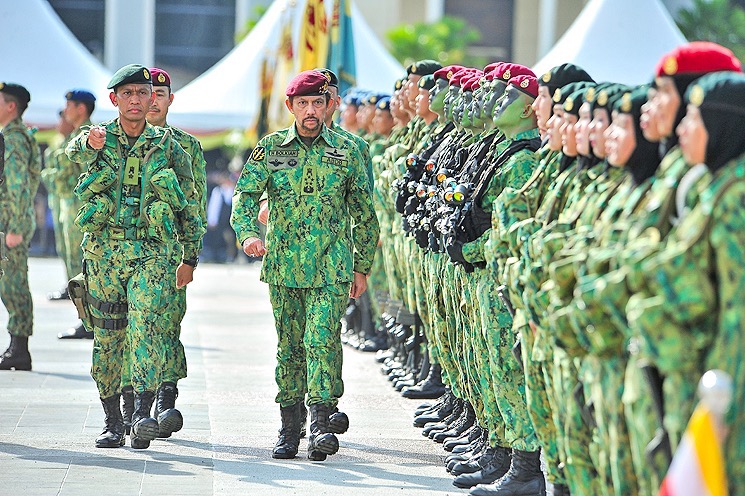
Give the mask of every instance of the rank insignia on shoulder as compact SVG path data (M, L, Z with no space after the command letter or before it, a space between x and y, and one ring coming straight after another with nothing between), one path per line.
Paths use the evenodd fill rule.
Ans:
M253 151L250 157L251 160L256 161L262 161L265 157L266 154L265 147L261 146L257 146Z

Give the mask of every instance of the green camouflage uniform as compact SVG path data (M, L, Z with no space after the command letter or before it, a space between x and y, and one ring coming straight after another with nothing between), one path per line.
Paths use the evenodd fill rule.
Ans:
M7 328L10 335L21 337L31 336L33 332L33 304L28 282L28 250L35 228L34 199L40 181L41 156L35 140L19 117L8 123L3 130L5 142L5 179L0 185L0 232L23 235L23 241L14 248L6 248L5 252L8 260L3 263L4 275L0 280L0 296L9 315Z
M53 225L55 241L55 250L58 256L66 263L68 257L65 251L66 248L62 228L60 224L60 198L57 189L58 188L56 178L59 171L57 165L59 156L65 156L65 148L71 136L60 136L60 139L50 144L44 152L43 168L41 172L41 181L47 192L47 203L52 214ZM68 279L74 276L68 272Z
M57 219L61 231L63 246L63 253L68 279L71 279L82 272L82 251L80 247L83 239L83 232L73 223L82 204L74 195L74 189L81 174L85 172L85 168L79 164L73 162L68 159L64 152L67 145L80 131L80 127L72 131L70 135L66 138L61 147L61 152L53 155L57 172L54 180L56 193L59 199L59 215ZM91 125L90 121L82 123L81 127Z
M177 383L179 379L187 378L187 364L184 347L180 340L181 324L186 312L186 286L175 290L171 306L163 317L172 322L167 331L162 335L164 360L160 383L167 382ZM163 129L170 129L173 137L185 151L189 154L195 190L195 199L199 208L199 215L203 225L207 226L206 211L206 164L200 142L195 137L178 128L166 125ZM122 386L131 385L131 363L126 359L122 371ZM181 253L176 251L173 263L177 265L181 262Z
M163 318L174 298L176 281L175 273L179 257L193 259L197 257L205 229L201 221L189 156L176 141L170 131L148 125L132 145L116 119L103 124L106 130L106 143L100 151L86 145L90 129L86 128L67 146L67 154L71 161L87 166L87 172L81 176L75 191L83 205L75 223L85 232L83 244L84 270L88 293L86 327L94 332L93 355L91 373L97 384L100 398L108 398L120 390L124 353L131 354L131 382L136 394L157 389L164 361L162 338L171 326L171 320Z
M343 391L341 364L340 320L347 303L349 287L355 271L366 275L371 269L379 233L378 223L373 207L369 181L363 157L353 142L323 126L320 134L309 147L301 141L294 126L261 138L244 168L236 186L231 223L240 241L258 236L257 214L261 195L267 190L269 215L261 280L269 284L279 342L277 357L276 379L279 390L276 400L282 407L302 402L307 392L307 403L335 406Z
M512 328L512 318L499 298L497 289L501 278L490 269L494 264L496 252L493 248L492 230L490 228L476 240L463 245L463 254L466 261L473 264L486 264L486 268L479 271L477 298L480 311L480 325L485 341L488 358L491 386L497 403L486 408L497 408L504 425L505 441L509 447L523 451L537 451L539 446L526 405L524 376L517 361L511 353L516 338ZM492 214L494 201L505 188L519 188L531 175L537 163L537 156L530 150L524 149L516 152L496 171L487 188L482 199L482 209ZM517 134L514 138L505 140L497 146L502 152L515 141L538 138L538 129ZM511 225L511 220L501 219Z

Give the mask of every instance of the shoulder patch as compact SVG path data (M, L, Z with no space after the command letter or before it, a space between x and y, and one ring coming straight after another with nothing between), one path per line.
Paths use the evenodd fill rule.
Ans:
M256 146L258 147L255 147L250 157L251 160L256 161L261 161L265 158L266 150L265 152L265 147L261 146Z

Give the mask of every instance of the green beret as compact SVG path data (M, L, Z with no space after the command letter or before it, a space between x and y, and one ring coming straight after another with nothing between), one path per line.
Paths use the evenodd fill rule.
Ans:
M137 64L130 64L121 68L114 74L107 87L106 88L116 90L117 87L126 84L152 84L152 81L150 71L144 66Z
M434 60L422 60L417 62L416 62L407 67L407 75L417 75L422 76L432 74L443 67L441 64Z
M426 75L421 78L418 83L418 87L422 89L430 90L431 89L435 86L435 82L434 77L433 75Z
M10 95L16 98L22 105L26 106L30 102L31 98L30 94L26 88L18 84L14 83L4 83L0 82L0 92Z

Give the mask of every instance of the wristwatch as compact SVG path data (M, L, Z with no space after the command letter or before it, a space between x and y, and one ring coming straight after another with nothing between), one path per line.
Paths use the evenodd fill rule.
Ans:
M183 259L182 262L184 264L191 266L191 267L196 268L198 264L199 258L200 257L197 257L193 259Z

